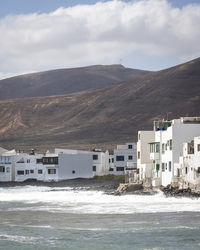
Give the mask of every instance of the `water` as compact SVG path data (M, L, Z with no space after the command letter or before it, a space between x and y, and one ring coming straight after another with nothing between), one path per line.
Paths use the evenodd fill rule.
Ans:
M21 250L26 249L93 249L172 249L200 249L200 200L196 199L182 198L165 198L162 193L152 196L137 196L133 195L121 196L117 196L107 195L100 191L92 191L80 189L42 187L30 186L23 187L0 188L0 249L17 249Z

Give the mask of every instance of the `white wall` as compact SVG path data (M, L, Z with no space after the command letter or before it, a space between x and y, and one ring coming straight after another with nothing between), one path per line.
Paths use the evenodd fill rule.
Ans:
M126 167L128 162L137 162L137 155L136 144L132 142L133 143L127 143L123 145L117 145L117 149L114 149L114 157L115 173L118 174L124 174L125 166ZM120 156L124 158L124 160L123 161L119 161L118 158ZM119 168L124 168L124 170L120 171L119 170L118 172ZM133 148L129 148L129 144L131 147ZM129 158L130 156L130 160Z
M182 145L185 141L189 141L193 139L193 137L200 134L200 124L188 124L182 123L181 124L179 120L174 120L172 123L171 127L168 127L167 130L160 131L160 168L162 172L161 173L161 183L163 186L167 186L167 185L172 183L173 181L174 176L176 176L174 165L179 163L179 158L182 153ZM171 151L168 145L167 150L166 149L163 155L162 150L162 143L167 144L168 140L172 140L172 149ZM162 171L162 166L163 162L165 165L165 169L166 170ZM171 172L169 166L169 162L171 162Z
M150 160L150 147L149 143L156 141L155 140L155 132L153 131L138 131L138 135L137 150L137 167L139 170L139 179L142 180L147 176L150 170L149 169L153 167L152 162L152 160ZM146 164L149 167L147 168L146 169ZM148 168L148 173L146 173L146 171Z
M160 161L161 179L161 185L166 186L171 183L173 175L173 143L174 137L172 137L172 126L170 127L168 127L167 130L163 131L161 131L160 144ZM165 146L169 140L171 140L172 138L172 149L171 151L169 146L167 146L167 151L165 147L164 154L162 152L162 145L164 142ZM164 172L162 169L162 165L164 162ZM170 171L169 162L171 162L171 169Z
M58 179L61 180L79 178L91 178L93 177L92 164L92 157L91 155L83 154L59 154L58 159L59 166L58 169Z
M199 136L200 134L200 124L174 124L173 127L173 133L172 135L174 140L173 143L173 150L174 154L173 155L173 161L174 163L178 163L180 154L182 151L182 145L184 142L188 142L192 140L195 136Z
M194 154L188 154L188 143L184 143L183 146L183 157L182 155L179 159L179 166L181 173L181 177L179 181L179 184L180 182L182 188L186 188L188 187L196 189L200 189L200 174L198 170L199 170L200 164L200 151L198 151L198 143L200 146L200 136L198 137L194 137ZM187 168L187 172L186 170Z
M80 154L81 155L87 155L92 156L93 162L92 160L91 170L92 169L96 167L96 171L93 171L93 176L97 176L96 175L100 176L105 175L109 173L109 166L110 168L109 161L109 153L108 151L104 152L96 150L92 151L77 150L65 149L55 149L55 153L72 154L77 155L78 158ZM97 155L97 160L94 156Z
M7 182L12 181L12 164L0 164L2 170L3 168L4 170L4 172L0 171L0 182Z
M42 164L36 164L36 160L37 158L41 158L44 156L40 154L32 155L20 153L14 157L15 173L15 181L21 182L29 179L33 179L44 180L44 168ZM42 175L39 175L38 172L39 169L42 169L43 171ZM19 174L20 172L18 171L22 171L25 173L23 174ZM22 161L23 159L24 163L19 161Z
M8 152L3 152L0 156L0 164L1 168L0 175L0 182L5 182L14 181L14 167L15 167L13 163L14 159L14 156L15 152L13 151L6 151Z

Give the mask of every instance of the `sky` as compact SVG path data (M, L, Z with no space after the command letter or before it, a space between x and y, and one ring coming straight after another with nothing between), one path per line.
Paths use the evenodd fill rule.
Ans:
M1 0L0 3L0 79L21 74L48 70L62 68L76 67L99 64L122 64L127 67L150 70L159 70L173 66L191 60L200 56L200 0L106 0L102 1L92 0Z

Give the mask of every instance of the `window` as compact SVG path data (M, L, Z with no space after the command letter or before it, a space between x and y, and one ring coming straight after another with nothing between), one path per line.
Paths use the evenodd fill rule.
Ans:
M73 169L72 174L75 174L75 170L74 171Z
M138 159L140 159L140 151L138 151Z
M0 156L0 163L3 164L11 164L11 157L9 156Z
M93 166L93 171L96 172L96 166Z
M124 171L124 167L116 167L116 170L119 171Z
M20 170L18 170L17 173L17 175L24 175L24 171Z
M4 166L0 166L0 173L4 173L5 171L5 167Z
M166 171L167 169L167 163L165 165L166 167Z
M180 169L178 167L177 172L177 177L180 177Z
M167 144L165 144L165 150L167 150Z
M114 171L114 169L113 168L109 168L109 171Z
M22 158L18 161L16 162L18 163L25 163L24 159Z
M36 159L36 163L38 164L43 163L43 159L42 158L40 159Z
M48 169L48 174L56 174L56 169Z
M28 175L29 174L29 170L25 170L25 174Z
M132 160L133 158L132 154L131 156L130 154L128 157L128 160Z
M172 138L170 141L170 150L172 150Z
M43 164L46 165L57 165L58 163L58 157L43 157Z
M93 160L98 160L98 155L93 155Z
M7 167L6 170L7 173L11 172L10 171L10 167Z
M197 168L197 173L200 173L200 167Z
M133 145L129 144L128 147L128 149L132 149L133 147Z
M112 163L114 162L114 158L110 158L112 159L109 159L109 163L113 162Z
M162 172L166 171L165 170L165 163L162 163Z
M120 155L121 156L116 156L116 161L124 161L124 156Z
M153 153L154 151L153 144L151 142L150 147L150 153Z
M171 161L169 161L169 172L171 172Z
M30 170L30 173L33 174L34 172L34 170Z
M156 143L156 152L158 153L160 151L160 147L159 143Z
M160 164L156 164L156 171L158 172L160 169Z
M186 166L185 170L185 174L187 174L188 170Z
M30 159L27 159L27 163L30 163Z
M197 151L200 151L200 144L197 144Z
M38 174L42 174L44 172L42 170L38 170Z
M162 147L162 154L166 153L165 152L165 144L163 142Z

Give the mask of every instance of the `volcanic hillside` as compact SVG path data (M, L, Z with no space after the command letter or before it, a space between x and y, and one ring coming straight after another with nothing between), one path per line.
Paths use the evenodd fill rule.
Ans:
M18 99L14 100L0 101L0 143L2 147L15 148L28 148L32 147L41 148L48 148L56 146L63 146L71 148L75 147L80 148L91 148L95 146L107 148L114 144L137 140L137 130L152 129L152 123L154 119L170 117L170 119L182 116L200 116L200 58L181 65L164 70L149 74L133 80L101 89L98 90L59 96Z
M8 99L29 97L48 96L54 95L67 94L93 89L97 89L114 84L129 80L149 73L148 71L126 68L121 65L97 65L95 66L91 66L78 68L53 70L39 73L27 74L5 79L0 81L0 100L4 100Z

